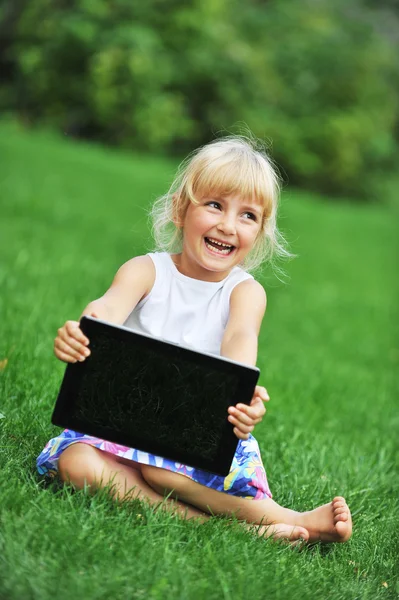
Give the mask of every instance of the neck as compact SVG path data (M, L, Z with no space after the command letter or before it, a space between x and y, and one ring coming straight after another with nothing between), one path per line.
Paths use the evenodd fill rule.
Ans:
M172 254L171 257L176 267L180 273L188 277L202 281L213 282L219 282L226 278L232 270L222 271L224 272L213 271L202 268L183 253L179 254Z

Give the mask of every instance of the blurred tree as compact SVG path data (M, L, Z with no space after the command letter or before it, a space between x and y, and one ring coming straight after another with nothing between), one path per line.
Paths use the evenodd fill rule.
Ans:
M378 36L371 25L371 16L364 11L359 3L348 5L340 0L330 3L313 0L307 0L294 4L287 0L281 0L272 4L260 20L258 11L248 15L252 40L255 30L264 50L261 55L265 62L264 71L273 74L273 84L269 86L269 76L259 79L259 85L263 87L259 97L260 103L254 119L243 117L259 135L259 124L275 142L275 156L285 167L292 181L312 189L341 194L367 196L373 183L373 175L381 170L393 168L397 147L394 132L398 114L398 72L393 48ZM269 37L265 32L273 32Z
M93 137L102 141L149 151L183 153L239 122L245 122L256 135L273 140L273 154L295 184L331 193L369 197L376 178L393 168L393 160L397 153L398 97L399 86L396 55L399 43L392 28L384 35L387 10L392 23L396 19L393 0L383 2L379 11L367 5L368 0L355 0L349 5L343 0L304 0L300 3L282 0L265 3L253 0L241 3L236 0L148 0L144 3L137 0L36 0L30 3L20 0L6 3L0 10L0 30L9 32L0 59L0 66L8 65L9 77L0 90L0 108L21 114L30 122L44 122L76 136Z

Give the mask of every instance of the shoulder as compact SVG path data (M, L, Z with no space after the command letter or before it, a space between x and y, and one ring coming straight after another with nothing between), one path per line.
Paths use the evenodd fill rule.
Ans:
M115 282L121 284L134 285L140 282L145 294L150 291L154 283L156 275L155 266L153 261L149 255L143 255L132 258L122 265L118 270L115 277Z
M139 272L150 274L151 272L155 273L155 269L154 264L152 260L149 255L140 255L132 258L126 262L118 269L118 273L127 274L133 274Z
M230 310L236 307L241 307L245 308L250 307L251 311L262 312L262 317L266 309L267 302L267 298L265 290L259 282L252 278L243 281L236 285L231 294L230 299Z

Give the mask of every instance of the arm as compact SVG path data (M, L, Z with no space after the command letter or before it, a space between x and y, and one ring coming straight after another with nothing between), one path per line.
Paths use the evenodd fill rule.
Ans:
M230 302L230 310L229 317L222 341L221 348L221 355L251 365L256 364L259 331L266 308L266 294L262 286L254 280L246 280L235 287L231 295Z
M149 256L139 256L130 260L119 268L110 287L103 296L87 305L81 316L88 315L97 317L115 324L123 324L129 315L135 307L151 290L155 280L155 268L153 262Z
M117 324L122 324L141 299L149 293L154 283L155 277L155 267L149 256L141 256L132 259L123 265L118 271L110 287L103 296L87 305L81 316L93 316ZM75 363L84 360L90 353L88 347L89 341L79 328L79 321L72 321L68 320L58 331L54 344L54 352L57 358L65 362Z
M258 336L263 317L266 309L266 295L262 286L254 280L247 280L238 285L231 294L229 319L224 334L221 347L221 355L251 365L256 365L258 342ZM256 386L250 406L239 404L234 407L229 407L229 420L234 426L234 432L239 439L248 439L249 433L253 431L255 425L261 421L266 411L263 402L269 400L267 390L260 386Z

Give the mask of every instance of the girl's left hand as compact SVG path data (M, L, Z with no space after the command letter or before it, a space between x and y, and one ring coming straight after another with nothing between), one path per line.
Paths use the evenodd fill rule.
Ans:
M248 439L256 424L260 423L266 412L266 409L263 403L270 400L267 390L261 386L256 386L254 392L250 405L238 404L234 407L232 406L228 408L228 421L234 425L234 432L237 438L245 440Z

